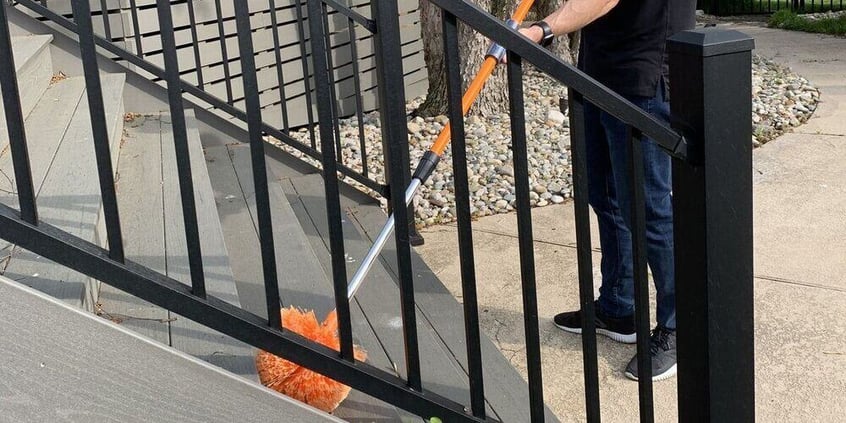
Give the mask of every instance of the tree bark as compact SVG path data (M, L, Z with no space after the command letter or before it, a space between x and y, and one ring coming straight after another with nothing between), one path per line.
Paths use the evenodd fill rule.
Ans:
M418 116L428 117L447 114L448 109L442 31L441 10L427 0L420 0L420 14L424 56L427 68L429 85L426 99L415 112ZM461 67L464 90L469 85L483 61L490 42L468 26L459 23L459 55L462 59ZM508 107L508 96L504 69L498 68L488 81L470 113L484 116L507 113ZM568 63L576 63L580 34L559 36L550 48ZM476 0L477 5L506 20L510 15L513 2L506 0ZM536 0L530 21L541 19L560 7L562 0Z
M445 63L443 49L441 10L427 0L420 0L421 33L424 51L424 60L426 65L428 78L428 86L427 95L424 101L414 113L420 116L427 117L435 116L447 113L447 99L446 86L447 82L444 76Z
M446 90L447 85L444 64L441 11L437 6L431 4L426 0L420 0L421 8L421 28L424 47L424 57L427 67L429 86L426 99L416 112L417 115L426 117L446 114L448 110ZM467 88L475 76L484 58L490 44L489 40L474 31L471 27L459 23L459 55L462 59L460 66L463 84L463 90ZM480 114L484 116L505 113L508 107L507 96L507 89L504 70L498 68L487 82L470 114ZM509 13L507 2L502 0L477 0L476 3L496 16L503 18Z

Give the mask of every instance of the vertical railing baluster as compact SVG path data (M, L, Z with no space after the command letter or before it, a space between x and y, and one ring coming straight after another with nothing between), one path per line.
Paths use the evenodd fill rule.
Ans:
M104 32L106 40L112 41L112 36L110 23L109 18L109 13L108 9L107 0L100 0L100 4L101 10L104 26ZM90 10L90 4L89 7Z
M260 230L259 237L269 326L276 328L281 327L279 308L281 304L279 292L275 248L273 238L273 226L270 205L268 181L262 127L261 109L250 21L248 3L244 1L238 1L234 3L241 64L247 115L253 179L258 222Z
M573 89L568 89L568 98L570 115L572 167L574 196L575 230L576 234L579 289L582 330L582 342L586 414L587 422L596 423L601 421L598 375L598 367L594 293L589 202L588 203L587 153L585 133L584 98Z
M540 342L532 222L529 189L528 151L526 137L522 69L522 58L509 51L507 65L510 114L511 118L511 133L516 193L516 201L518 237L522 286L524 325L525 333L531 422L544 422L544 409Z
M7 15L6 7L11 7L3 0L0 4L0 55L5 56L0 59L0 88L2 92L6 123L12 157L21 218L30 224L37 224L38 216L25 130L24 121L12 47L10 31Z
M289 124L288 109L285 85L285 78L283 73L280 40L277 13L278 13L275 0L269 0L269 4L271 21L271 28L273 35L273 43L276 62L276 69L281 108L283 131L288 135L290 128ZM308 76L304 75L304 78Z
M360 70L357 45L357 38L355 32L355 22L351 19L348 20L350 39L350 45L354 84L356 107L356 116L358 123L360 150L361 157L362 173L365 178L369 177L367 150L366 139L364 130L363 105L362 91L360 77Z
M635 318L637 338L637 355L640 421L646 423L654 422L652 375L652 364L650 350L650 327L649 284L647 264L645 196L644 189L644 171L642 137L638 130L627 127L627 144L630 152L628 170L630 184L629 188L631 193L630 228L632 238L633 273L635 300Z
M171 6L170 0L156 0L160 27L169 106L170 110L182 208L193 294L204 299L206 293L197 215L188 145L186 123L176 49Z
M187 7L188 5L188 10L193 52L195 61L195 72L197 76L197 85L200 89L204 88L203 66L200 51L200 43L198 38L197 25L195 13L194 0L188 0Z
M458 222L458 243L460 259L466 345L468 362L471 409L474 416L483 418L486 416L481 348L481 335L479 322L474 253L470 206L464 120L462 110L462 87L457 20L454 14L443 12L443 29L444 56L449 108L449 119L451 127L451 145L455 191L456 214Z
M315 133L315 124L313 108L312 93L310 78L310 73L309 69L304 18L302 11L302 0L296 0L294 8L296 13L298 35L298 39L300 47L302 68L303 74L304 95L306 103L306 109L308 120L308 128L310 140L310 145L313 150L317 148Z
M323 35L326 31L324 20L319 17L325 10L321 1L308 1L308 9L315 83L317 91L319 122L326 201L334 291L339 322L339 331L342 357L350 361L354 360L350 311L350 303L347 293L347 280L343 230L337 167L333 142L333 134L330 81L328 74L332 71L328 68L326 39Z
M399 13L396 0L371 0L372 15L379 29L375 35L380 114L383 143L386 147L387 156L386 167L389 179L392 208L395 220L395 236L399 284L400 288L408 384L413 390L422 391L422 384L414 296L414 292L408 222L411 215L405 203L405 191L410 171L408 167L408 141L404 76L401 71L402 55L400 40Z
M138 57L143 57L143 49L142 45L140 25L138 13L137 0L129 0L130 10L130 14L132 22L133 29L136 46L136 53Z
M227 97L227 102L232 105L234 102L231 79L231 73L229 63L229 58L228 49L226 43L226 38L227 38L224 25L224 18L222 13L221 0L215 0L215 6L217 18L218 30L220 38L219 39L221 51L222 63L224 74L224 81Z
M95 44L90 6L87 1L73 1L72 5L74 17L78 27L78 34L91 121L101 194L102 198L107 234L109 254L112 259L120 262L124 261L123 241L115 190L114 171L111 156L110 140L107 126L100 75Z
M341 140L339 119L339 108L336 84L336 80L334 75L335 69L333 57L334 50L331 39L330 24L328 17L329 14L325 3L319 1L321 8L323 23L325 29L323 34L325 38L325 44L328 52L327 56L328 76L330 84L330 98L332 114L332 120L334 127L334 131L336 154L336 159L340 164L344 164L343 154Z

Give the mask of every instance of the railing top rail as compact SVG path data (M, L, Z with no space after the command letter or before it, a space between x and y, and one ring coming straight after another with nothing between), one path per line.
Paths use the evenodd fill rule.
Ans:
M510 28L504 23L468 0L430 0L443 10L458 17L463 22L508 50L515 52L528 62L565 85L572 88L592 103L611 114L655 141L660 147L676 158L687 160L687 142L684 137L607 87L598 82L573 66L565 62L537 44L531 42Z
M364 16L354 11L349 7L341 3L337 0L322 0L322 2L361 25L370 32L375 34L377 30L377 26L375 21Z

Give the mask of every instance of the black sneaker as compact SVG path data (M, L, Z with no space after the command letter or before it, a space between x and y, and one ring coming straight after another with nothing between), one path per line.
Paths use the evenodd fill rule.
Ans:
M596 331L599 334L604 335L618 342L631 344L636 342L636 334L634 316L619 319L605 316L600 312L598 302L596 302L595 307L596 315L595 319ZM582 334L581 315L581 311L573 311L558 314L554 317L553 322L558 328L571 333Z
M677 371L676 335L674 331L668 330L659 326L654 329L650 338L650 350L652 369L652 381L658 381L673 377ZM638 369L637 354L626 367L625 376L633 380L638 380Z

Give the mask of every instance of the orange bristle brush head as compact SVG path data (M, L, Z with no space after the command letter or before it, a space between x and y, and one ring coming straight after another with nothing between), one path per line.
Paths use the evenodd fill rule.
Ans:
M351 388L334 380L265 351L260 351L256 358L256 365L261 383L272 389L327 412L333 412L348 395ZM333 309L322 323L318 322L313 311L305 311L292 306L281 310L282 324L285 330L289 330L334 350L340 351L340 342L338 334L338 323L336 313ZM362 349L355 345L354 356L357 361L365 361L367 353Z

